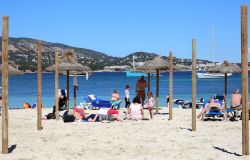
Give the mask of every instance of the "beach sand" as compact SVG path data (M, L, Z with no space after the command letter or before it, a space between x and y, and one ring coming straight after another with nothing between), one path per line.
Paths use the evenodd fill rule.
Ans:
M21 110L9 110L9 147L15 148L10 154L4 155L0 154L0 160L44 160L51 159L60 160L93 159L122 160L133 159L140 160L155 159L206 160L211 160L215 159L219 160L228 159L226 160L250 159L250 156L241 156L242 141L241 134L241 121L234 122L228 121L197 121L197 132L190 131L191 127L191 109L173 109L173 121L168 121L168 115L156 115L153 120L145 121L130 121L106 123L91 123L85 122L63 123L62 119L61 121L51 120L43 120L43 130L39 132L36 128L36 110ZM43 114L51 112L51 109L44 109ZM167 112L164 109L160 112ZM148 117L148 111L145 111L147 115Z

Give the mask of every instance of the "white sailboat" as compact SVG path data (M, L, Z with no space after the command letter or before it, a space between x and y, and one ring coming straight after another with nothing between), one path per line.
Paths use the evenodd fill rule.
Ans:
M225 76L225 74L219 73L215 73L203 72L199 72L201 73L197 73L197 78L201 78L205 79L212 78L210 79L217 78L224 78ZM214 47L215 45L214 40L215 42L214 37L214 27L213 25L213 29L212 44L212 52L213 64L214 62L214 57L215 47ZM227 73L227 76L231 76L233 74L231 73Z
M197 73L197 78L209 79L218 78L224 78L225 76L225 74L219 73L212 73L205 72L201 73ZM231 76L233 74L231 73L227 73L227 76Z

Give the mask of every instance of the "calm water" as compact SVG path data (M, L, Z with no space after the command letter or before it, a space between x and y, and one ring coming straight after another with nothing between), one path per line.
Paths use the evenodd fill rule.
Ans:
M85 80L85 77L78 77L79 88L77 92L77 105L82 101L82 97L90 94L94 94L99 97L103 99L109 99L113 89L117 89L122 99L124 96L124 89L126 84L129 84L131 88L130 93L131 97L135 97L135 87L138 77L126 77L125 73L121 72L117 72L107 73L93 73L89 78L89 80ZM28 102L32 104L36 103L37 97L37 74L26 74L21 76L13 76L9 77L9 104L10 108L21 108L23 103ZM173 76L174 76L173 88L174 99L178 99L191 100L192 92L191 72L175 72ZM197 99L203 97L208 98L212 96L216 93L224 93L224 78L219 79L197 79ZM54 73L43 73L42 87L43 103L46 107L50 107L54 105ZM160 106L166 106L165 98L168 93L168 73L161 73L160 80ZM234 74L228 78L228 95L230 95L235 88L241 88L241 74ZM65 88L66 84L66 76L60 75L59 78L59 88ZM73 77L70 77L70 103L73 107ZM155 95L155 77L151 77L151 90ZM228 96L228 100L231 98Z

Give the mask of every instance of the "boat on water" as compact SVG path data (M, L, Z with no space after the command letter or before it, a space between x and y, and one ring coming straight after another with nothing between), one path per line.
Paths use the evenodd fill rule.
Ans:
M209 79L220 78L224 78L225 76L225 74L221 73L215 73L203 72L199 72L201 73L197 73L197 78ZM215 40L214 31L215 33L214 29L214 25L212 28L212 53L213 59L212 57L213 65L214 66L215 66L214 62L215 46ZM231 76L233 74L231 73L227 73L227 76Z
M147 74L145 73L138 72L124 71L126 72L126 76L129 77L134 77L147 76Z
M225 76L225 74L219 73L197 73L197 78L206 79L222 78L226 77ZM232 76L232 73L227 73L227 76Z
M147 76L147 73L139 72L135 72L135 62L134 61L135 57L133 54L133 63L132 61L133 69L131 70L126 70L125 73L126 71L126 76L129 77L134 77Z
M76 76L90 76L92 74L88 73L89 74L84 73L77 73ZM74 76L74 74L70 74L69 76Z

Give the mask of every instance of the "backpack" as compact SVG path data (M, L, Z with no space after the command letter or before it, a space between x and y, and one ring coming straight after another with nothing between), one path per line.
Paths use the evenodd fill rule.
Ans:
M49 119L55 119L56 118L55 113L48 113L50 114L46 115L46 118Z

